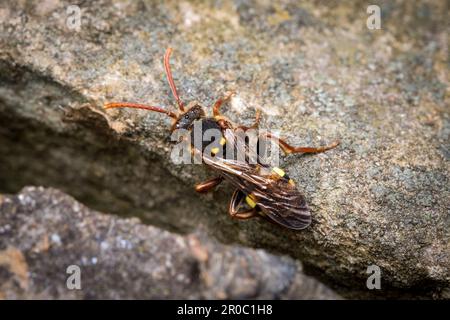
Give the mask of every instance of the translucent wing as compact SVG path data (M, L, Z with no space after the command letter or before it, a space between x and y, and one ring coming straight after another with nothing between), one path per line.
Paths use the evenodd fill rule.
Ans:
M220 158L204 157L205 163L221 173L228 181L247 195L252 195L262 215L271 220L288 228L298 230L303 229L309 226L311 222L311 216L303 196L294 185L290 183L285 179L277 179L274 175L270 167L264 166L260 164L249 164L245 162Z

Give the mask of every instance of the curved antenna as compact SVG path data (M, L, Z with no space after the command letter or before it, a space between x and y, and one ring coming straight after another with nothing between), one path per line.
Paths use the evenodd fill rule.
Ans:
M184 105L178 95L176 86L175 86L172 75L169 62L170 56L172 52L172 48L168 47L164 56L164 65L167 78L173 95L181 111L184 112Z
M141 109L163 113L174 119L177 119L177 115L174 113L170 111L168 111L160 107L146 105L133 103L108 103L104 105L104 109L119 108L130 108Z

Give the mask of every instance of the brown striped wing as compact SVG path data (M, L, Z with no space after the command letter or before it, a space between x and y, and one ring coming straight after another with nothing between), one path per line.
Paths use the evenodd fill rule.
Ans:
M303 195L298 191L296 187L281 179L274 179L270 168L259 164L253 165L228 159L204 157L205 163L221 173L222 176L247 195L251 194L256 198L257 207L261 209L261 214L272 221L291 229L300 230L309 226L311 222L311 215Z

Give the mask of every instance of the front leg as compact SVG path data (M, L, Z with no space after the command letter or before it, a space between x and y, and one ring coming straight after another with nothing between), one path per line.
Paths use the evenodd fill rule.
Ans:
M201 193L205 193L211 191L214 187L218 185L223 181L223 177L221 176L219 176L206 181L200 183L195 186L195 191Z
M213 113L214 117L218 117L219 118L221 117L220 108L221 107L223 103L228 102L235 93L233 90L232 92L231 92L223 98L219 98L215 103L213 107Z
M252 129L258 129L260 121L261 116L261 112L258 108L255 113L255 118L254 123L250 126L239 126L238 128L243 130L246 131Z

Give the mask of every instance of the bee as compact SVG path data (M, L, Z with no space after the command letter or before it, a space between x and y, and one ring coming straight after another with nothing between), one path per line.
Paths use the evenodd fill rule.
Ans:
M201 157L205 164L218 174L215 177L196 185L195 190L200 193L209 192L225 180L236 188L229 204L228 210L230 217L238 219L248 219L256 217L263 217L274 223L290 229L299 230L306 228L311 224L311 214L304 197L299 191L294 182L283 169L265 164L258 159L252 162L246 160L255 156L249 154L248 147L236 145L236 131L254 129L259 128L260 116L260 110L256 111L254 123L250 126L236 126L220 112L221 106L230 99L233 93L217 100L212 107L213 116L207 116L203 107L196 102L191 102L186 108L179 96L173 79L169 61L172 49L168 48L164 56L163 62L166 75L172 94L180 111L173 112L161 107L134 103L113 102L104 105L104 109L117 108L129 108L142 109L165 114L173 119L171 130L184 129L192 133L194 124L200 122L202 129L214 129L220 131L221 136L216 147L211 148L209 152L204 152L206 147L205 142L198 146L190 141L191 153ZM262 138L271 139L276 142L285 154L298 153L320 153L336 147L340 143L336 141L328 146L314 147L294 147L267 131ZM231 146L241 149L246 155L244 161L226 157L226 155L217 156L220 147Z

